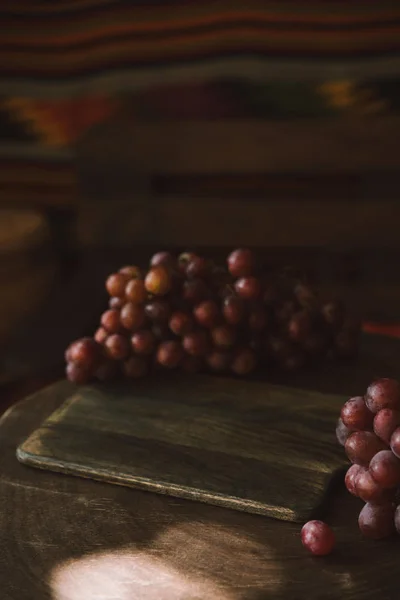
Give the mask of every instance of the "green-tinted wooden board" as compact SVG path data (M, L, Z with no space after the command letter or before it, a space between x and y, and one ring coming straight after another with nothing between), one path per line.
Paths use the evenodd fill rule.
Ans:
M343 397L252 382L196 376L189 378L169 378L108 386L89 386L80 388L18 448L17 456L23 463L37 467L219 505L287 520L304 521L320 505L332 477L345 463L344 453L335 440L335 425Z

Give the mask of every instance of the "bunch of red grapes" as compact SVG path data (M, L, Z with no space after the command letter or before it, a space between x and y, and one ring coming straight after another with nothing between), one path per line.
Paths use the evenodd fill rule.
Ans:
M137 266L126 266L107 278L106 287L110 297L108 310L101 316L100 325L93 338L84 338L71 344L66 353L68 379L79 384L95 379L103 381L120 374L130 378L143 377L155 368L178 369L193 373L201 371L246 376L259 367L275 365L287 370L299 369L307 364L318 363L324 358L351 358L357 353L359 327L347 318L343 305L338 301L321 303L309 285L288 275L264 273L258 268L255 255L249 249L237 249L228 256L226 267L220 267L198 254L186 253L176 257L167 252L159 252L152 257L147 272L142 272Z
M400 384L395 379L381 378L370 384L364 397L354 397L347 401L342 408L336 431L338 442L344 446L347 455L352 463L345 477L345 484L350 493L360 498L366 503L359 515L359 527L364 535L373 539L388 538L396 529L400 534L400 506L398 506L398 495L400 483Z

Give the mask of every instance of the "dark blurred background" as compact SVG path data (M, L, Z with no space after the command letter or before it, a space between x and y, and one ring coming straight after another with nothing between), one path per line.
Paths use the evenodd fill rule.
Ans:
M0 54L0 378L3 382L62 368L64 347L74 338L92 332L105 305L104 277L122 263L144 263L154 249L200 249L213 256L224 256L228 247L256 246L275 265L292 265L307 272L323 289L344 297L353 310L367 322L396 324L400 306L399 231L400 205L398 199L400 111L400 10L390 2L280 2L239 2L118 1L2 2Z

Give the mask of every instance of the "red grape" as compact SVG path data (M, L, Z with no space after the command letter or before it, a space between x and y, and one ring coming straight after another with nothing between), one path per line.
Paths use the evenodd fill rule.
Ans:
M147 294L143 280L139 279L131 279L126 285L125 292L125 296L127 300L133 303L137 304L141 304L145 302L147 298Z
M360 529L364 536L375 540L389 537L395 530L394 520L395 510L394 504L390 503L377 505L368 502L363 508L360 513L358 521Z
M155 348L156 342L156 338L153 332L149 330L146 329L135 332L131 338L131 344L133 351L137 354L146 356L151 355Z
M132 265L128 265L119 269L119 273L125 275L131 279L141 278L142 276L141 270L136 266Z
M385 449L385 445L374 433L366 431L356 431L348 437L345 443L345 450L347 455L351 462L363 466L368 467L371 460L378 452Z
M230 254L227 259L228 268L231 275L238 278L242 277L246 277L252 275L254 271L255 265L255 258L253 252L247 249L237 249Z
M153 255L150 261L150 266L153 267L163 265L167 267L172 267L175 265L176 261L170 252L164 251L160 251Z
M262 289L260 281L256 278L251 276L249 277L243 277L237 280L235 284L235 290L239 296L246 300L251 300L258 299L261 295Z
M148 292L155 295L160 296L166 295L171 289L172 285L172 280L171 276L168 271L165 267L160 265L161 266L152 267L147 274L145 278L145 287Z
M196 304L209 297L210 293L208 288L204 280L200 279L193 279L184 282L182 291L184 300L192 304Z
M192 252L184 252L179 255L178 260L178 267L181 272L185 274L188 263L197 258L196 254Z
M396 380L387 378L382 378L371 383L367 390L365 398L366 404L371 412L376 413L384 408L399 409L400 407L400 385Z
M245 309L243 300L237 296L231 295L225 298L223 308L223 315L228 324L235 325L240 323L244 316Z
M222 349L226 349L231 347L235 344L236 340L236 334L235 330L231 327L227 325L220 325L211 330L211 337L214 345L218 348Z
M252 350L244 348L238 351L235 355L232 361L231 366L231 371L235 374L241 376L247 375L252 372L255 368L257 364L256 356Z
M194 311L194 316L198 323L202 326L207 328L211 328L216 326L220 318L220 312L218 306L215 302L210 300L207 300L195 306Z
M116 297L123 298L125 293L125 288L126 284L129 279L128 275L121 273L114 273L107 278L106 283L106 288L110 296L114 296Z
M390 445L391 436L397 427L400 426L400 412L389 408L384 408L378 412L375 416L373 424L373 428L376 435L382 439L387 445Z
M66 360L89 370L93 368L99 360L101 352L101 348L97 342L92 338L88 337L84 337L73 342L68 348L66 352Z
M394 495L393 491L384 488L374 480L371 474L368 470L361 468L362 469L355 478L355 483L356 495L365 502L370 502L376 504L385 503L394 499Z
M76 384L81 385L85 384L89 382L92 376L92 372L87 368L79 364L75 363L68 363L66 367L66 378L71 382Z
M400 427L399 427L395 429L395 430L392 434L390 441L390 445L391 449L395 456L399 457L400 459Z
M232 358L229 353L220 351L212 351L206 358L206 362L211 371L216 372L224 372L228 370L231 362Z
M181 311L177 311L172 314L169 322L169 326L172 332L176 335L181 336L186 334L193 330L194 326L194 322L191 316L185 312Z
M300 305L304 308L315 308L317 304L317 299L314 291L307 285L303 283L300 283L295 286L294 290L294 294L296 298Z
M171 368L176 368L180 364L183 359L184 355L183 351L182 346L179 341L170 340L161 343L157 350L157 362L164 367Z
M109 359L103 359L100 364L97 368L95 372L95 377L100 381L105 381L113 379L117 375L118 369L117 362Z
M124 302L124 300L123 298L115 297L111 297L109 300L109 308L112 309L119 309L123 306Z
M380 450L371 460L369 466L369 471L376 482L383 488L388 489L393 488L400 484L400 460L393 454L391 450Z
M356 482L358 475L362 472L368 473L367 469L356 464L352 464L349 468L346 473L345 478L345 485L348 491L354 496L358 496L356 488Z
M156 323L165 323L169 320L171 313L171 308L169 304L166 300L157 299L150 302L145 305L145 313L148 318L152 321Z
M120 315L120 321L124 328L130 331L136 331L142 328L146 321L146 317L144 309L142 306L138 305L128 302L122 307Z
M343 422L349 429L356 430L361 430L372 429L374 415L367 409L363 397L358 396L352 398L345 403L341 411L341 418Z
M209 348L209 342L207 334L203 331L194 331L185 335L183 339L183 346L186 352L191 355L200 357L206 355Z
M352 431L345 426L341 418L339 418L337 423L336 432L336 436L338 441L340 445L344 446L348 437L351 435Z
M336 301L331 301L322 306L321 312L326 322L330 325L334 327L339 327L342 325L344 318L344 308L340 302Z
M96 331L94 337L95 341L100 344L103 344L107 338L109 334L103 327L99 327Z
M105 311L101 317L101 324L104 329L109 333L118 333L121 329L120 311L116 309L110 309Z
M209 265L206 259L202 257L196 256L187 263L185 272L188 278L192 279L197 278L202 278L206 277L209 273Z
M268 320L266 310L258 305L250 310L248 318L248 322L250 330L255 331L262 331L266 328Z
M129 355L130 347L129 340L128 342L127 338L120 334L112 334L106 339L104 346L106 353L108 357L114 360L121 360L125 359Z
M165 324L160 323L162 324L154 324L151 329L152 332L155 337L157 341L167 340L171 338L171 333L168 326Z
M137 356L132 356L123 363L123 371L126 377L130 378L135 379L143 377L147 374L148 370L148 365L145 359L141 357Z
M183 371L189 373L197 373L201 371L203 367L203 362L201 358L194 356L189 355L185 355L180 365Z
M315 556L325 556L331 553L335 545L335 536L331 528L325 523L319 520L313 520L306 523L301 530L301 538L303 546Z
M279 304L275 309L275 316L276 320L280 323L287 323L295 313L297 309L296 303L291 300L287 300Z
M305 340L309 334L312 326L310 315L306 311L302 311L294 314L291 318L288 324L287 329L289 339L296 342L301 342Z

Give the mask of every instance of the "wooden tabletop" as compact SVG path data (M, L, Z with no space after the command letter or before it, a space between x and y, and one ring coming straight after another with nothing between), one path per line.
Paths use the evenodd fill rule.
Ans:
M0 424L0 578L4 600L178 600L261 600L269 598L290 600L301 599L361 599L398 600L398 561L400 557L400 539L373 542L362 538L357 528L357 517L362 503L349 495L339 482L328 498L325 518L335 529L338 542L336 551L327 558L313 558L302 548L299 535L300 525L102 483L40 471L19 464L15 457L16 448L64 399L50 386L39 401L32 397L18 403L4 415ZM400 342L370 337L366 342L361 360L355 368L346 367L328 370L317 377L305 373L292 384L353 394L377 374L393 375L398 369Z

